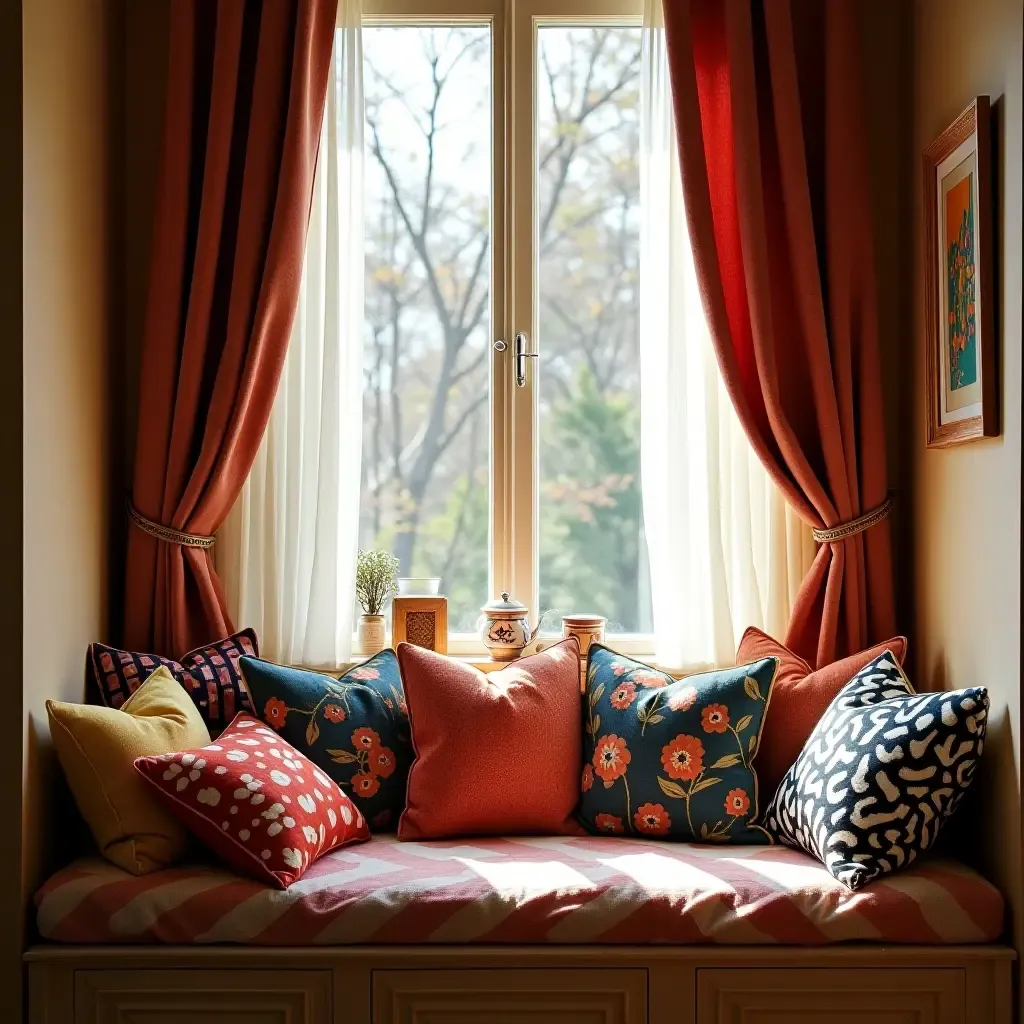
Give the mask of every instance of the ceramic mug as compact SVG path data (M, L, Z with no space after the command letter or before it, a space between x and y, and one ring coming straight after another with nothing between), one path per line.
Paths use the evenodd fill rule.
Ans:
M603 643L605 639L606 618L598 615L582 614L562 616L562 638L576 637L579 646L581 665L581 690L585 689L585 676L589 646L593 643Z

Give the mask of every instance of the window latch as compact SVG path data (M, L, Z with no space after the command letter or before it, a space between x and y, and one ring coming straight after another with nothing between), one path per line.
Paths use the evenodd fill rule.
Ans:
M528 342L525 333L521 332L515 336L514 343L515 375L515 382L518 387L526 387L526 374L527 358L539 358L539 354L526 352Z

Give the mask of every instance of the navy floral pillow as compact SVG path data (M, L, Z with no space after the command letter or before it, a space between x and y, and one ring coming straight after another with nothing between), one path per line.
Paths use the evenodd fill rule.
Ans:
M770 835L755 823L759 808L754 760L778 663L776 657L678 680L600 645L590 646L583 711L584 761L578 817L590 832L621 833L678 840L747 844L772 843Z
M396 654L387 649L338 678L312 671L280 666L261 659L244 657L239 663L256 715L279 732L283 738L330 776L356 804L375 831L394 829L404 806L407 776L413 758L407 709Z

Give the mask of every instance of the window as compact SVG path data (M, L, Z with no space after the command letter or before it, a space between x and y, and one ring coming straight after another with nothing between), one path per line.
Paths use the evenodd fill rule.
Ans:
M439 576L449 603L450 652L481 653L474 629L480 605L505 589L527 603L535 619L542 611L602 613L617 649L691 671L731 661L743 629L752 623L780 633L816 550L810 534L775 488L745 436L718 369L688 237L663 29L642 25L640 0L363 0L340 4L332 87L328 92L297 311L270 422L237 503L218 535L217 566L234 620L256 628L265 657L329 669L346 663L351 654L355 547L385 547L400 556L402 576ZM557 634L557 613L541 632Z
M363 475L361 493L360 546L385 546L400 560L402 576L442 577L452 631L471 631L480 606L489 598L490 365L492 357L491 31L487 25L364 25L364 59L366 182L366 324Z
M480 605L504 588L530 605L532 613L598 611L618 635L651 632L650 585L640 492L638 311L640 10L635 0L518 0L508 18L502 0L366 0L362 33L365 100L365 325L360 547L384 546L399 556L402 576L441 576L453 634L472 634ZM559 629L557 614L544 622L547 631Z
M638 169L640 28L615 25L541 26L537 34L536 206L536 344L543 354L534 394L538 412L540 607L601 611L616 632L650 632L650 595L640 489L638 306L640 182Z

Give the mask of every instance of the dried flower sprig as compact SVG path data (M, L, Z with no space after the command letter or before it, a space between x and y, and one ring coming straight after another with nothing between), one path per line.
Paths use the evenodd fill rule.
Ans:
M397 582L399 567L399 560L387 552L379 551L357 552L356 581L356 596L365 613L369 615L379 615L386 599L389 595L397 592L398 587Z

